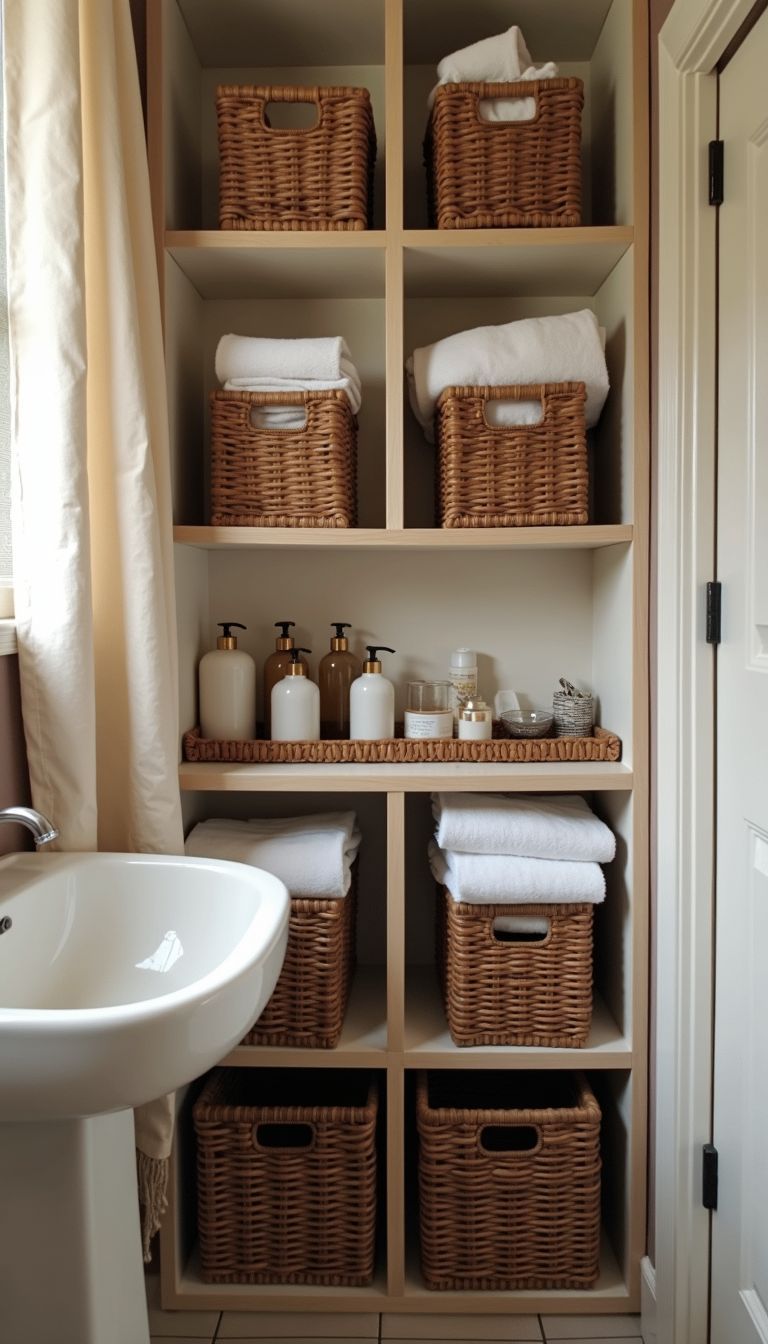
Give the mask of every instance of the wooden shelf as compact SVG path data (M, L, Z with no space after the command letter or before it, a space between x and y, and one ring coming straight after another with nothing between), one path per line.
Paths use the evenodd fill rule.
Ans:
M166 249L203 299L337 298L384 297L385 235L382 231L358 232L219 232L212 229L166 232Z
M521 230L507 229L467 231L411 230L403 231L405 291L408 297L478 297L574 295L593 296L634 241L634 229L626 225L564 229ZM377 229L365 232L243 232L202 230L167 230L165 237L166 250L192 283L199 295L205 299L383 297L387 234Z
M573 295L582 297L594 295L634 241L634 229L628 225L578 228L466 230L408 230L403 233L405 292L408 297L536 297Z
M357 529L214 527L199 525L176 525L173 530L174 540L180 544L206 549L318 548L361 550L373 549L461 551L465 550L594 549L631 543L634 532L632 524L609 524L578 527L483 528L475 529Z
M235 1048L223 1061L223 1065L241 1067L263 1066L304 1068L327 1067L383 1068L386 1064L387 1036L385 971L383 967L357 966L349 1004L340 1041L336 1048L329 1050L320 1049L242 1045Z
M493 765L450 763L442 765L398 764L367 765L325 764L248 765L223 763L185 763L179 767L179 783L182 791L265 792L429 792L442 789L459 789L467 791L490 791L497 790L534 792L571 791L630 791L633 786L633 769L623 762L611 763L499 764Z
M552 1312L596 1314L639 1310L639 1305L629 1293L610 1245L602 1238L599 1281L592 1290L500 1291L436 1291L426 1287L420 1273L417 1248L412 1245L408 1260L403 1293L388 1294L385 1268L379 1268L371 1285L363 1288L350 1287L328 1288L306 1285L267 1284L261 1285L204 1283L200 1276L198 1252L195 1248L173 1292L164 1284L163 1302L166 1308L182 1310L254 1311L256 1298L259 1311L314 1311L335 1312L396 1311L423 1314L439 1313L510 1314Z
M433 966L409 967L406 984L405 1033L405 1065L427 1068L487 1069L492 1068L539 1069L629 1069L632 1065L631 1046L614 1021L601 998L596 996L591 1030L587 1046L580 1049L551 1049L524 1047L457 1047L450 1038Z

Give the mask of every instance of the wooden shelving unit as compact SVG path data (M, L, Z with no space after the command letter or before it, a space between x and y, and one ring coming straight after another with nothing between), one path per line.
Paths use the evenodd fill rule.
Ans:
M328 807L355 807L363 830L358 972L341 1043L334 1052L238 1047L226 1062L238 1067L377 1069L386 1082L384 1211L377 1276L367 1290L204 1285L195 1249L194 1157L188 1097L180 1097L169 1217L162 1235L163 1306L231 1310L597 1313L639 1309L639 1261L645 1247L648 790L647 673L648 475L647 34L643 0L519 0L515 15L536 58L553 59L584 80L584 225L575 229L436 232L427 227L421 147L427 93L441 55L509 25L503 0L232 0L158 0L148 7L149 146L158 262L164 306L173 470L180 690L184 726L196 721L196 668L220 617L236 617L249 627L242 644L260 662L270 650L275 619L297 617L299 642L322 656L332 619L353 619L360 642L392 643L400 652L388 664L401 707L405 681L445 675L449 649L460 643L480 649L483 690L511 685L534 701L545 699L561 674L594 687L602 724L622 736L624 756L616 764L396 766L248 766L180 764L179 780L187 823L212 815L286 815ZM583 791L618 834L618 851L596 926L596 1002L591 1037L584 1050L456 1049L447 1033L432 964L432 898L425 855L433 790ZM413 1137L412 1074L422 1069L586 1069L604 1110L604 1239L600 1281L590 1293L434 1293L421 1282L413 1191L405 1189L406 1151ZM606 330L611 396L592 441L593 521L587 527L441 531L433 521L434 456L407 408L403 362L413 348L469 326L591 307ZM347 531L213 528L207 522L208 403L216 342L225 331L280 336L345 334L365 386L359 438L359 529ZM368 233L222 233L218 231L214 88L218 82L363 84L371 90L379 144L374 228Z

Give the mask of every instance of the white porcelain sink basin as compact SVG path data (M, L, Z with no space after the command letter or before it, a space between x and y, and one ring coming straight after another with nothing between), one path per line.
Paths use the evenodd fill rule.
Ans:
M289 902L284 884L264 871L225 861L135 854L50 854L41 852L0 858L0 920L12 923L0 936L0 1118L5 1121L70 1119L130 1108L177 1088L217 1063L257 1019L273 990L282 965L287 937Z

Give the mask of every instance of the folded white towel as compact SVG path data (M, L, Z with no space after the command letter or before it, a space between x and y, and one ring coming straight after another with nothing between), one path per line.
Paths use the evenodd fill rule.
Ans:
M461 793L439 793L432 795L433 814L437 823L436 840L441 849L471 854L521 856L540 859L608 863L615 857L615 834L593 812L585 800L579 795L534 796Z
M348 893L351 882L351 868L359 848L361 837L353 811L294 818L237 820L211 819L195 826L186 840L185 848L187 855L227 859L262 868L281 879L291 895L323 899L344 897Z
M411 406L429 441L433 442L435 404L441 392L448 386L494 386L583 381L586 386L586 425L595 426L608 394L609 381L600 329L594 313L588 309L560 316L529 318L501 325L480 327L451 335L430 346L415 349L406 366ZM503 404L504 417L495 417L497 423L534 423L542 417L540 403Z
M557 77L559 68L552 62L535 67L520 29L514 25L505 32L482 40L442 58L437 67L438 83L428 96L428 109L432 108L437 86L447 83L510 82ZM482 100L480 104L481 116L488 120L499 121L529 120L535 113L535 100L531 98L519 99L496 99Z
M598 863L575 862L496 855L467 854L441 850L433 839L428 848L431 871L436 880L447 887L455 901L480 904L573 903L601 903L605 896L605 878Z
M353 414L358 414L361 406L362 384L345 341L340 337L284 339L239 336L228 334L221 337L217 348L215 362L216 375L226 390L280 392L341 390L347 393ZM270 407L260 410L255 423L287 428L300 427L304 422L304 412L299 408Z

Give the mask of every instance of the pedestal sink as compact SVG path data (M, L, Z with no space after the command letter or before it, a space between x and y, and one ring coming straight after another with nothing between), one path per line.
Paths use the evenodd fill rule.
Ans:
M49 854L40 852L0 858L0 1339L41 1344L148 1344L140 1245L131 1108L182 1086L219 1061L258 1017L273 990L282 965L287 938L289 899L283 883L261 870L223 861L135 854Z

